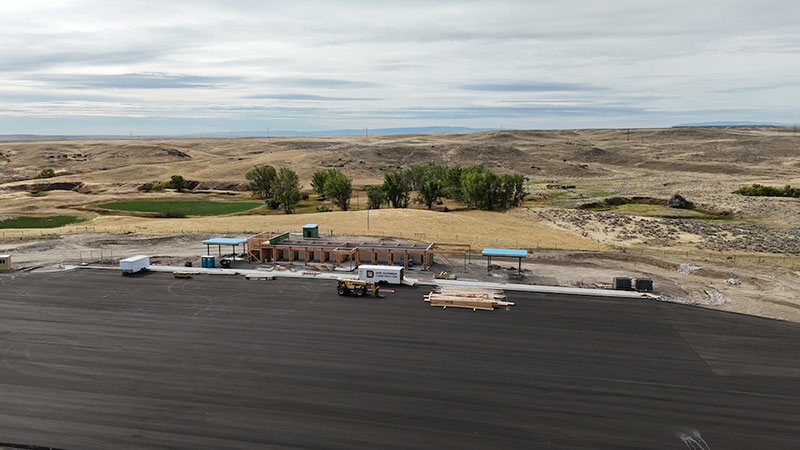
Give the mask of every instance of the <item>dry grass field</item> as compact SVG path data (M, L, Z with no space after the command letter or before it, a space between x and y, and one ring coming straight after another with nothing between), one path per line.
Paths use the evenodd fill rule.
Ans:
M800 269L800 200L788 198L742 197L731 192L742 184L800 185L800 137L792 127L700 127L690 128L615 130L557 130L314 138L192 139L9 141L0 143L0 220L20 216L73 215L87 220L67 227L36 230L0 230L0 239L49 234L80 234L88 231L145 235L195 233L244 234L266 230L297 230L302 223L319 223L322 234L392 236L418 240L469 243L475 248L491 246L570 251L599 251L622 255L648 255L671 261L661 276L676 298L703 304L709 287L728 296L726 301L711 306L783 318L800 318L800 303L793 291ZM108 201L150 199L240 201L251 200L243 174L254 166L266 164L297 170L306 191L310 191L310 175L319 168L336 168L353 177L355 186L379 184L387 171L428 162L451 165L482 164L498 172L524 173L530 194L523 207L503 212L469 211L447 201L448 212L412 208L371 210L368 230L363 191L354 203L357 211L265 216L263 208L232 215L181 219L155 219L99 210L96 205ZM745 270L755 279L774 277L773 289L755 282L749 291L719 285L720 277L670 276L680 261ZM709 214L634 205L600 211L577 209L584 204L615 196L666 199L678 192ZM145 183L168 179L174 173L199 183L191 192L141 192L138 188ZM757 293L768 292L782 303L779 314L760 309L766 298ZM36 179L38 172L46 166L56 170L55 178ZM554 274L578 284L569 267ZM302 212L315 210L313 198Z

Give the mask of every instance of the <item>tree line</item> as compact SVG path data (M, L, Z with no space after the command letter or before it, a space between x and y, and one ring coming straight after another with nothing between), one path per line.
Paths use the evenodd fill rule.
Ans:
M383 184L376 186L366 186L368 208L377 209L385 205L395 208L406 208L412 202L431 208L446 198L466 204L468 208L488 210L502 210L520 205L525 196L524 177L519 174L498 174L480 165L467 167L449 167L432 163L424 165L418 165L384 174ZM293 170L286 168L275 169L271 166L258 166L246 173L252 193L265 201L267 206L273 209L280 209L290 214L301 199L301 187L298 176ZM336 169L324 169L314 172L310 185L322 201L326 199L344 211L349 209L353 191L352 178ZM416 195L412 200L411 193L416 191Z
M372 210L387 204L394 208L406 208L411 201L425 206L430 209L444 198L450 199L463 203L469 208L487 210L500 210L519 206L525 198L524 177L520 174L498 174L480 165L465 167L449 167L431 163L424 165L418 165L385 174L383 184L379 186L367 186L368 204ZM417 193L412 201L411 197L412 190Z

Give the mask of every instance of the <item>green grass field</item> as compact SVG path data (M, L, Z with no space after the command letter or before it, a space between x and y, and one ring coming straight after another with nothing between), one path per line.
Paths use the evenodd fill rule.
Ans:
M263 205L259 202L229 202L198 200L133 200L129 201L117 201L96 205L100 208L114 210L155 213L176 212L181 212L188 216L209 216L231 214L246 211Z
M43 217L21 216L0 221L0 229L38 228L55 228L83 221L85 219L74 216L53 216Z

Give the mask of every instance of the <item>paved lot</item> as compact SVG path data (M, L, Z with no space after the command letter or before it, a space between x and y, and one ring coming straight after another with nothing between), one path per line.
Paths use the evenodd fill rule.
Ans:
M491 312L431 308L420 300L424 289L403 288L383 299L337 297L332 282L295 280L261 281L205 276L179 281L163 273L125 278L114 272L84 270L68 273L0 276L0 442L66 448L399 448L788 449L800 446L800 325L650 301L510 293L518 306Z

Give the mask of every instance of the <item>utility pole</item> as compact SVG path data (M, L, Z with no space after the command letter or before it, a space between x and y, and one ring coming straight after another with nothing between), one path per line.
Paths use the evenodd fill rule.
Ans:
M627 141L630 141L630 137L631 131L629 128L627 131Z
M267 139L270 139L270 130L268 126L267 129Z

